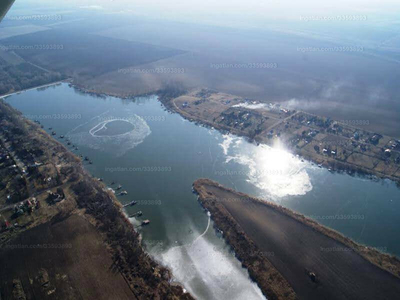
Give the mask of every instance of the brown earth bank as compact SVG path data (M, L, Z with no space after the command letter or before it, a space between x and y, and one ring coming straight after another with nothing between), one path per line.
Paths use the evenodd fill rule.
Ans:
M25 119L21 114L0 100L0 172L2 176L0 184L0 299L193 299L181 286L172 283L171 271L157 263L142 249L139 235L122 212L121 206L113 194L107 191L105 185L88 174L83 167L82 161L44 131L40 125Z
M11 242L4 247L0 253L0 276L3 288L3 293L6 299L12 298L15 277L19 279L24 289L25 297L29 299L51 299L55 296L60 299L127 299L136 298L115 265L105 246L101 235L97 232L96 228L81 216L75 214L67 217L53 220L22 233Z
M396 257L381 253L374 249L358 244L337 232L327 228L304 216L272 203L264 201L224 187L208 179L199 179L194 184L194 190L199 196L199 200L203 207L211 212L214 222L243 264L249 271L250 275L257 283L265 295L271 299L397 299L400 292L400 262Z

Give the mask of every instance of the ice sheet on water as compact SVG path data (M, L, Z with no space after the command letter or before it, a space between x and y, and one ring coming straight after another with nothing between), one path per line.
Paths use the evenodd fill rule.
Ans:
M186 289L199 299L228 299L233 300L250 299L265 299L257 285L251 281L247 274L241 267L240 262L233 258L231 253L216 246L208 241L206 237L200 236L194 243L183 246L172 247L160 255L162 263L168 266L173 270L175 278L184 285Z
M71 141L74 145L86 146L93 149L107 152L116 156L121 156L143 142L147 136L151 134L150 128L144 119L130 111L125 110L116 115L109 111L103 113L76 127L67 134ZM131 124L134 128L129 131L111 135L99 135L98 132L107 128L107 124L111 123L116 121L127 122Z

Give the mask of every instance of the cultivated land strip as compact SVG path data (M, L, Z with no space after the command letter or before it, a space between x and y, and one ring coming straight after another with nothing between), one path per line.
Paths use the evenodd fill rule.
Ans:
M232 247L238 257L266 296L270 299L394 299L400 294L400 261L396 258L356 243L336 232L323 226L304 216L272 203L263 201L221 186L217 183L207 179L199 179L194 184L194 189L199 195L199 202L210 212L217 227L223 232L223 236Z

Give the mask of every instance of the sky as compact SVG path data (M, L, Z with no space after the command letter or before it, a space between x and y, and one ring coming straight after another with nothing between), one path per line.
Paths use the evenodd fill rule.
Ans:
M60 6L62 5L84 9L101 10L106 10L110 12L122 12L173 20L209 23L217 23L231 25L235 23L249 25L270 21L294 21L299 20L303 17L340 16L364 16L371 18L384 15L391 15L395 17L400 10L400 1L396 0L337 0L333 1L307 0L298 1L288 0L187 0L67 0L25 0L24 3L42 3Z

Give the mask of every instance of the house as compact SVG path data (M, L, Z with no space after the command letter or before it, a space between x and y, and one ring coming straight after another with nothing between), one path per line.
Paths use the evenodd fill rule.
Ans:
M374 134L370 139L370 141L371 143L376 145L377 144L378 144L381 137L379 134Z
M63 195L62 195L58 193L53 193L52 191L48 191L48 200L51 202L56 203L62 201L64 199Z

